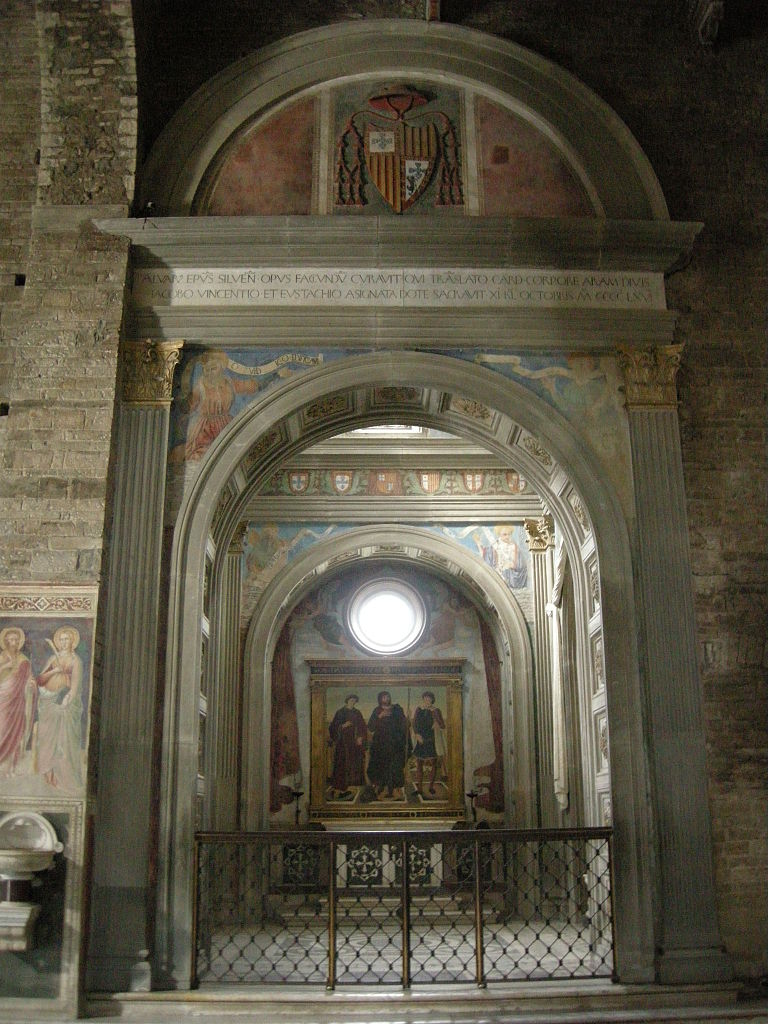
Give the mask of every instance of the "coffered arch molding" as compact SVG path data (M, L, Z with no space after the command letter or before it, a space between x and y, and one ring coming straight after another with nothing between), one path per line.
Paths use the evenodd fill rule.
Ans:
M338 537L317 543L300 556L266 588L251 619L245 644L243 716L245 737L269 737L271 666L277 640L287 619L302 597L329 575L333 575L368 560L391 566L396 563L413 565L443 579L460 592L473 604L491 628L502 665L503 729L505 744L505 806L517 808L516 827L535 827L534 809L527 797L535 791L534 720L531 690L533 671L531 645L524 616L514 596L495 571L454 541L438 536L423 528L394 525L363 526ZM245 801L243 826L246 830L267 827L265 812L268 782L264 747L244 742L242 772ZM507 754L511 747L513 755L512 772Z
M329 83L375 76L380 79L425 76L472 87L504 104L550 139L582 182L597 217L618 220L669 220L663 193L650 164L628 128L604 102L570 74L525 48L475 30L438 22L366 19L355 23L337 24L300 33L256 52L231 65L200 88L173 117L157 141L144 167L138 201L139 209L151 204L154 213L167 216L189 216L199 185L227 141L245 126L286 102Z
M232 421L211 446L182 503L176 523L171 554L161 789L160 858L157 949L161 965L181 988L188 982L192 881L187 853L192 840L194 785L197 768L197 687L189 682L200 678L200 638L205 553L212 517L218 501L259 439L277 431L309 404L335 394L365 387L440 387L498 411L539 440L564 469L588 510L599 560L611 742L616 874L615 894L616 923L622 981L651 980L653 968L651 892L652 834L644 740L643 699L638 667L637 622L628 531L617 496L603 476L585 438L559 414L528 389L485 368L443 355L401 352L354 356L307 372L300 378L275 387ZM544 471L531 464L527 475L561 526L573 565L579 565L579 535L572 508L564 496L552 489ZM480 423L468 421L466 433L510 465L514 460L505 440ZM339 431L338 425L318 423L302 441L301 448ZM576 573L577 601L586 604L587 579ZM264 459L263 474L274 472L276 461ZM242 507L241 496L233 501L233 515Z

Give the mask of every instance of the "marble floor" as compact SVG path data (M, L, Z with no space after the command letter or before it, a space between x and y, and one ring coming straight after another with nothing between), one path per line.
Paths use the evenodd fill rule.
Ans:
M263 923L258 930L215 932L209 936L198 964L198 983L273 984L325 984L328 973L328 930L322 918L309 921L298 918L293 921ZM612 956L610 942L602 939L590 947L588 927L517 920L484 924L483 974L487 983L534 980L612 977ZM364 984L400 985L402 981L402 926L396 918L383 919L372 916L339 922L337 934L336 985L341 986ZM471 915L413 921L410 933L411 953L411 980L413 984L476 983L475 924Z

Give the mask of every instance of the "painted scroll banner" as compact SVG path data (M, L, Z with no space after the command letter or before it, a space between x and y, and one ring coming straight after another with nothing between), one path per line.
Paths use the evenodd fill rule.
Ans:
M527 308L666 309L663 274L638 272L497 268L411 268L281 267L182 268L135 268L131 294L134 305L141 307L325 307L454 308L458 307Z

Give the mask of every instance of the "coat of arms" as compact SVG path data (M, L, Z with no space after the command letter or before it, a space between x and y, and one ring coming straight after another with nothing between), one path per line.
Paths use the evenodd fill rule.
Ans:
M463 477L465 486L468 492L473 493L478 493L482 490L484 482L484 473L480 472L464 472Z
M295 494L300 494L307 491L309 483L309 473L304 471L294 471L289 474L288 482L290 491Z
M419 474L419 482L422 489L425 493L430 494L436 493L440 485L441 479L441 473L438 471L424 471Z
M364 185L371 182L395 213L403 213L421 197L437 174L437 206L461 205L463 201L456 132L448 116L442 112L421 110L429 101L423 94L407 86L391 86L368 99L369 109L357 111L351 115L337 145L336 186L336 205L361 206L366 203Z
M402 495L402 485L400 474L396 471L391 470L389 471L376 471L371 474L370 483L370 489L374 494L387 495Z
M333 488L338 494L342 494L346 493L351 489L352 483L352 473L341 471L335 471L331 473L331 480Z

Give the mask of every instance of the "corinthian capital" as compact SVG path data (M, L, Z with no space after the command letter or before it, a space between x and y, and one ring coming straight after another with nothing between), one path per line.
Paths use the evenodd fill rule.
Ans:
M170 403L172 399L172 386L174 369L179 360L183 341L157 341L147 340L126 342L124 346L123 401L132 404L161 404Z
M545 551L550 547L554 546L554 522L551 516L546 515L538 518L524 520L528 549L534 553L540 553Z
M677 408L676 378L682 355L682 345L671 345L642 350L632 349L618 349L618 364L623 374L626 404L627 408L655 407L660 408Z

